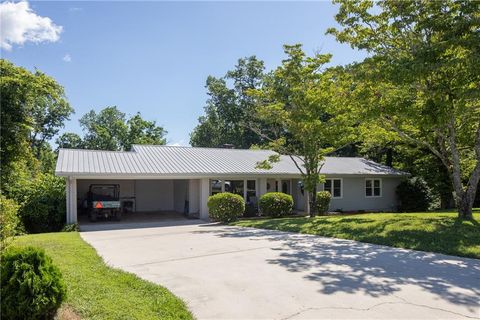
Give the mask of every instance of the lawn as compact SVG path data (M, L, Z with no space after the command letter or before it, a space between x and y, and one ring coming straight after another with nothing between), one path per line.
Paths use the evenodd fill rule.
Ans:
M249 219L237 221L231 225L295 232L360 241L364 242L431 252L435 252L480 259L480 209L474 209L474 221L461 221L456 218L457 214L453 212L423 213L373 213L336 216L321 216L313 218L303 217L294 217L271 219Z
M62 309L73 309L73 312L83 319L192 319L192 316L183 302L166 289L162 287L141 279L133 274L121 271L107 266L92 247L82 240L77 231L67 233L54 233L22 236L17 238L14 243L15 246L34 246L44 248L46 252L60 269L67 285L67 299Z

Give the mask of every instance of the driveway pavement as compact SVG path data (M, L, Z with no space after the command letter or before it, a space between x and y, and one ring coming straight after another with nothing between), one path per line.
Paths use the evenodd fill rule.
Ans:
M184 222L178 225L169 224L152 228L144 228L82 232L81 236L98 250L108 264L136 274L143 278L165 286L187 303L191 311L200 319L445 319L480 318L480 260L459 258L445 255L426 253L367 244L351 241L272 231Z

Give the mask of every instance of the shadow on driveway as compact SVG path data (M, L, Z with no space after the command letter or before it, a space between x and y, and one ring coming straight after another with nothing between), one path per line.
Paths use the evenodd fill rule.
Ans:
M282 266L290 272L302 272L306 274L304 278L319 283L319 292L326 294L332 294L337 292L356 293L361 293L375 297L392 295L401 290L401 286L411 285L420 287L424 290L435 295L440 299L456 304L463 305L474 313L480 306L480 260L402 249L347 240L268 230L236 227L228 227L209 229L209 225L202 225L205 229L194 233L209 233L221 238L248 238L253 241L258 240L268 240L278 243L271 248L280 252L278 258L266 260L271 264Z

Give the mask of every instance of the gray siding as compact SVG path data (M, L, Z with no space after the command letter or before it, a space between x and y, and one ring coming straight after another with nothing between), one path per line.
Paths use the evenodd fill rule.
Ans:
M188 185L188 180L175 180L173 181L174 189L174 210L181 213L184 212L185 205L185 201L189 200L188 199L188 195L187 191Z
M396 189L397 185L401 182L401 178L394 178L386 177L380 178L382 181L382 193L381 197L371 197L369 198L365 196L365 179L374 177L338 177L343 179L342 184L343 191L342 198L332 198L330 206L330 210L335 210L340 209L344 211L355 211L359 210L374 211L395 211L397 207ZM323 184L319 187L323 190Z
M136 201L137 211L174 211L174 199L173 180L136 180Z
M403 178L393 177L376 177L372 176L368 177L329 176L325 178L342 178L342 198L332 198L329 210L333 211L339 209L345 211L356 211L360 210L371 211L396 211L398 202L396 195L396 188ZM369 198L365 196L365 178L380 178L382 181L382 196L380 197ZM302 195L298 186L298 180L294 180L294 188L293 195L295 203L295 208L298 210L306 210L306 195ZM323 184L319 184L318 190L323 190Z

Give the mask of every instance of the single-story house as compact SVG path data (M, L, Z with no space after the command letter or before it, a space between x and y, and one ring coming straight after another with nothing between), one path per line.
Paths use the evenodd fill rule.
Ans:
M56 167L56 175L66 177L67 213L67 223L77 222L77 210L83 202L91 184L118 184L120 188L120 200L128 203L133 211L144 212L160 215L166 212L178 212L197 216L202 219L208 219L207 199L210 195L220 192L228 191L242 195L247 203L255 203L260 196L268 192L279 191L292 195L296 211L305 211L307 203L300 172L290 157L284 156L270 169L256 169L258 161L266 160L274 152L266 150L249 150L218 148L204 148L169 146L134 145L131 151L106 151L75 149L60 149ZM330 209L348 211L360 210L387 211L395 210L397 205L396 188L406 173L394 169L363 158L345 157L326 157L321 173L326 176L326 182L319 186L319 190L329 190L332 195Z

